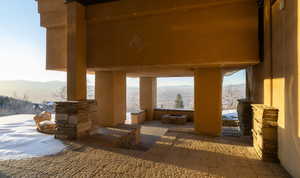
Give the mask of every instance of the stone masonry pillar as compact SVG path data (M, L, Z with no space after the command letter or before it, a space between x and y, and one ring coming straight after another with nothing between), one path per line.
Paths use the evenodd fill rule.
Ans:
M126 72L97 71L96 73L95 90L95 95L97 102L98 107L96 123L102 126L115 126L119 124L124 124L126 119Z
M153 120L154 118L154 110L156 106L157 88L157 82L155 77L141 77L140 80L140 109L145 110L146 110L146 120Z
M69 101L85 100L87 91L86 82L86 69L87 71L86 62L86 30L85 11L85 7L79 3L75 2L68 2L67 5L67 97Z
M194 72L195 106L194 119L195 129L197 133L214 136L218 136L221 134L222 122L221 118L222 104L222 74L220 69L199 69Z

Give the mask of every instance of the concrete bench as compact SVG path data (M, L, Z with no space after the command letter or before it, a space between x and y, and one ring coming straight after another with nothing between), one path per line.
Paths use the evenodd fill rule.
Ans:
M140 126L138 125L119 125L115 127L109 127L99 128L91 134L95 135L95 134L99 135L105 139L103 140L109 141L107 142L111 143L116 146L124 148L131 148L140 143Z

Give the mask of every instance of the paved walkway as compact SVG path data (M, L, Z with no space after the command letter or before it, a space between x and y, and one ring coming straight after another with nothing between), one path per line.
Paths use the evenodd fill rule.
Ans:
M57 155L26 160L10 161L0 161L0 177L103 177L147 177L151 178L156 177L223 177L233 178L238 177L247 178L270 177L268 178L290 177L279 164L259 161L254 150L248 143L246 138L234 138L226 137L214 138L201 136L174 129L169 129L169 131L163 136L147 151L131 150L116 148L93 141L88 141L85 143L69 143L71 148Z

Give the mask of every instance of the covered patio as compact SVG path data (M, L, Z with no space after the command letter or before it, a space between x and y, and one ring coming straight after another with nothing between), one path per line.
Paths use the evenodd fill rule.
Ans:
M82 142L69 142L75 147L61 155L27 160L15 162L2 162L3 170L7 169L7 174L21 175L26 172L19 169L28 170L28 174L38 175L79 176L143 176L156 177L167 176L254 177L288 177L279 164L259 161L252 146L244 142L245 138L233 139L226 137L220 137L222 128L221 110L222 82L223 77L227 72L247 68L247 99L251 99L254 103L265 105L260 108L270 108L269 116L275 124L273 138L275 146L272 152L277 156L287 170L294 176L299 176L299 140L298 91L299 31L298 26L299 6L297 0L290 0L288 4L283 0L259 0L240 0L196 1L192 0L156 1L125 0L117 1L51 0L38 0L38 4L41 21L41 25L47 29L47 69L67 72L67 102L57 102L56 113L57 128L56 138L79 138L95 127L116 127L125 123L126 117L126 76L140 77L140 109L145 111L145 121L153 122L155 113L156 77L189 76L194 77L194 123L192 132L170 128L147 152L106 147L98 143L90 143L83 137ZM87 72L96 74L95 87L95 101L87 101L87 85L86 76ZM35 168L44 165L51 165L45 173ZM265 115L261 114L260 124L264 124Z

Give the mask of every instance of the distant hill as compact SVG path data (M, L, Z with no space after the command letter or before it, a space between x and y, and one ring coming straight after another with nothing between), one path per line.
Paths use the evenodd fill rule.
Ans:
M157 107L160 108L174 108L175 106L175 101L177 94L181 94L183 100L184 108L189 109L193 109L194 105L194 87L192 86L162 86L164 87L159 87L157 91ZM227 85L223 86L222 101L223 105L223 109L236 109L238 99L245 98L245 84L241 84L237 85ZM139 89L136 87L129 87L127 93L128 93L127 100L127 109L129 112L133 112L138 109L139 97Z
M37 103L41 103L44 101L54 101L58 99L54 97L54 94L62 88L66 86L65 82L58 81L44 82L40 82L26 81L19 80L15 81L0 81L0 95L5 96L7 96L20 99L25 99L29 101Z

